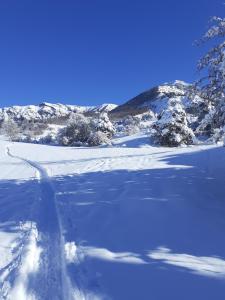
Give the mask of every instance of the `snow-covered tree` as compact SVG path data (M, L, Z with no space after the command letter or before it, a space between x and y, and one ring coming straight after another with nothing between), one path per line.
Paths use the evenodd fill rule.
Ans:
M217 41L217 45L211 48L205 56L203 56L199 62L198 67L199 70L206 70L206 76L199 80L197 87L197 91L200 93L201 97L205 99L205 101L212 102L217 105L220 104L224 104L225 96L225 18L213 17L211 21L211 25L208 31L206 32L201 41L205 43L210 40L214 40Z
M105 133L108 138L112 138L112 137L115 133L115 129L112 123L109 118L107 113L101 113L98 118L94 121L94 124L93 124L96 130L96 131L100 131L104 133Z
M204 117L198 124L198 125L195 130L195 135L200 136L204 136L209 137L214 134L214 130L215 124L214 125L215 113L216 113L214 109L211 110L211 111L207 113Z
M184 144L188 145L193 143L194 134L192 130L188 127L186 114L181 104L177 103L173 106L170 106L166 109L160 114L157 122L153 125L154 131L153 136L157 144L164 146L175 147Z
M208 132L211 140L217 141L220 137L222 138L225 131L225 18L214 17L211 19L211 23L210 27L201 40L203 43L207 42L212 41L216 42L216 46L211 47L211 49L203 56L199 62L198 67L199 70L204 71L206 75L198 81L194 90L198 94L199 94L210 107L209 112L201 122L196 131L202 131L202 129Z

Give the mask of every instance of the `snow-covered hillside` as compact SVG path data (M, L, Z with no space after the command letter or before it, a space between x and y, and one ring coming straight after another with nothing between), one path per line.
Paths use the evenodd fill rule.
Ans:
M223 147L213 146L196 146L184 148L158 148L148 146L148 137L140 135L115 139L113 147L89 148L69 148L0 141L0 206L0 299L22 300L29 299L53 300L88 299L142 300L157 299L189 300L193 299L222 300L225 292L225 250L224 235L225 215L224 197L225 151Z
M168 107L168 102L172 99L181 99L184 105L191 106L190 100L187 95L189 84L182 81L177 80L172 83L166 83L152 88L140 94L123 104L115 108L116 109L111 110L110 115L115 118L122 117L129 115L135 115L146 112L150 110L156 113L160 113L164 109ZM197 99L200 101L202 99Z
M91 107L85 106L68 105L60 104L55 104L44 102L37 106L33 105L25 106L15 106L3 108L0 108L0 121L8 120L10 118L16 121L24 120L33 121L39 121L53 119L68 117L72 113L98 113L107 112L115 108L117 105L109 104L104 104L96 107L90 106Z
M225 115L223 109L216 109L214 105L206 101L194 92L193 86L182 81L177 81L170 83L166 83L153 88L135 97L124 104L118 106L114 104L104 104L94 107L86 107L58 104L43 103L38 106L16 106L0 109L0 132L14 141L23 141L37 143L74 146L74 145L93 146L107 143L110 144L110 139L115 135L121 134L128 135L136 133L140 131L145 132L149 132L149 143L165 146L175 146L197 144L204 142L211 143L215 143L221 141L225 138ZM96 125L103 122L99 119L105 119L112 129L109 136L108 131ZM73 120L83 120L81 123Z
M97 106L91 106L93 107L59 104L61 103L55 104L44 102L39 105L19 106L15 106L3 108L0 108L0 121L6 120L9 118L16 120L30 120L37 121L67 117L72 113L84 113L88 114L95 113L101 113L105 112L110 114L111 117L115 118L119 118L131 115L135 115L151 111L158 114L168 107L171 99L180 99L185 108L193 110L192 106L197 107L197 104L201 104L202 100L197 97L194 102L187 98L187 90L190 85L182 81L177 80L173 83L166 83L150 89L144 92L123 104L122 105L108 104L104 104Z

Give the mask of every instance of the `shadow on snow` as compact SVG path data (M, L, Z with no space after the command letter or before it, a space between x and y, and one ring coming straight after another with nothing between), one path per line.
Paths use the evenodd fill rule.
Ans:
M52 178L58 208L64 233L64 239L68 246L66 254L68 262L67 270L72 283L82 289L108 295L113 299L140 299L144 300L153 299L222 299L225 291L225 243L224 239L225 219L225 151L222 147L207 150L164 157L168 168L135 171L121 170L105 172L95 172L72 176L65 176ZM36 224L38 232L43 233L46 229L44 225L50 220L41 220L38 212L42 211L38 199L39 188L37 182L33 180L24 182L8 181L1 181L0 186L0 231L7 232L17 231L20 223L30 221ZM190 168L174 168L178 165L183 165Z

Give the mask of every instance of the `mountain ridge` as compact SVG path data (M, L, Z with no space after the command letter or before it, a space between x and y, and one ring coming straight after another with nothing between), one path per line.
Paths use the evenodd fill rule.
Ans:
M104 104L97 106L87 106L69 105L58 103L54 104L54 103L43 102L38 105L27 105L21 106L17 105L6 107L0 108L0 122L5 121L11 118L15 121L23 120L32 121L39 121L48 120L54 118L68 117L72 113L76 113L91 114L107 112L116 107L116 104Z

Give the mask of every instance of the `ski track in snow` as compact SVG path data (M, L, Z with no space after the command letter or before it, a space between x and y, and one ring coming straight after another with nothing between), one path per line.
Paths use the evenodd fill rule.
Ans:
M23 295L24 299L63 300L69 300L73 298L69 280L66 273L66 266L64 256L64 244L60 222L55 199L55 192L50 179L46 170L37 163L17 156L14 156L8 146L7 150L7 154L11 157L22 161L36 170L40 186L40 192L39 207L36 227L36 231L34 234L34 225L31 224L31 228L28 232L27 246L30 257L27 259L33 261L36 258L31 256L38 253L32 253L32 243L34 243L34 235L37 234L36 239L39 239L38 243L41 250L40 259L37 263L39 266L39 270L29 282L32 296L24 295L25 291L21 292L24 287L21 287L21 283L16 285L14 289L10 294L9 299L15 300L14 295ZM29 273L24 264L20 258L22 264L21 269L25 269L25 273ZM22 278L22 285L24 280L27 284L28 278Z

